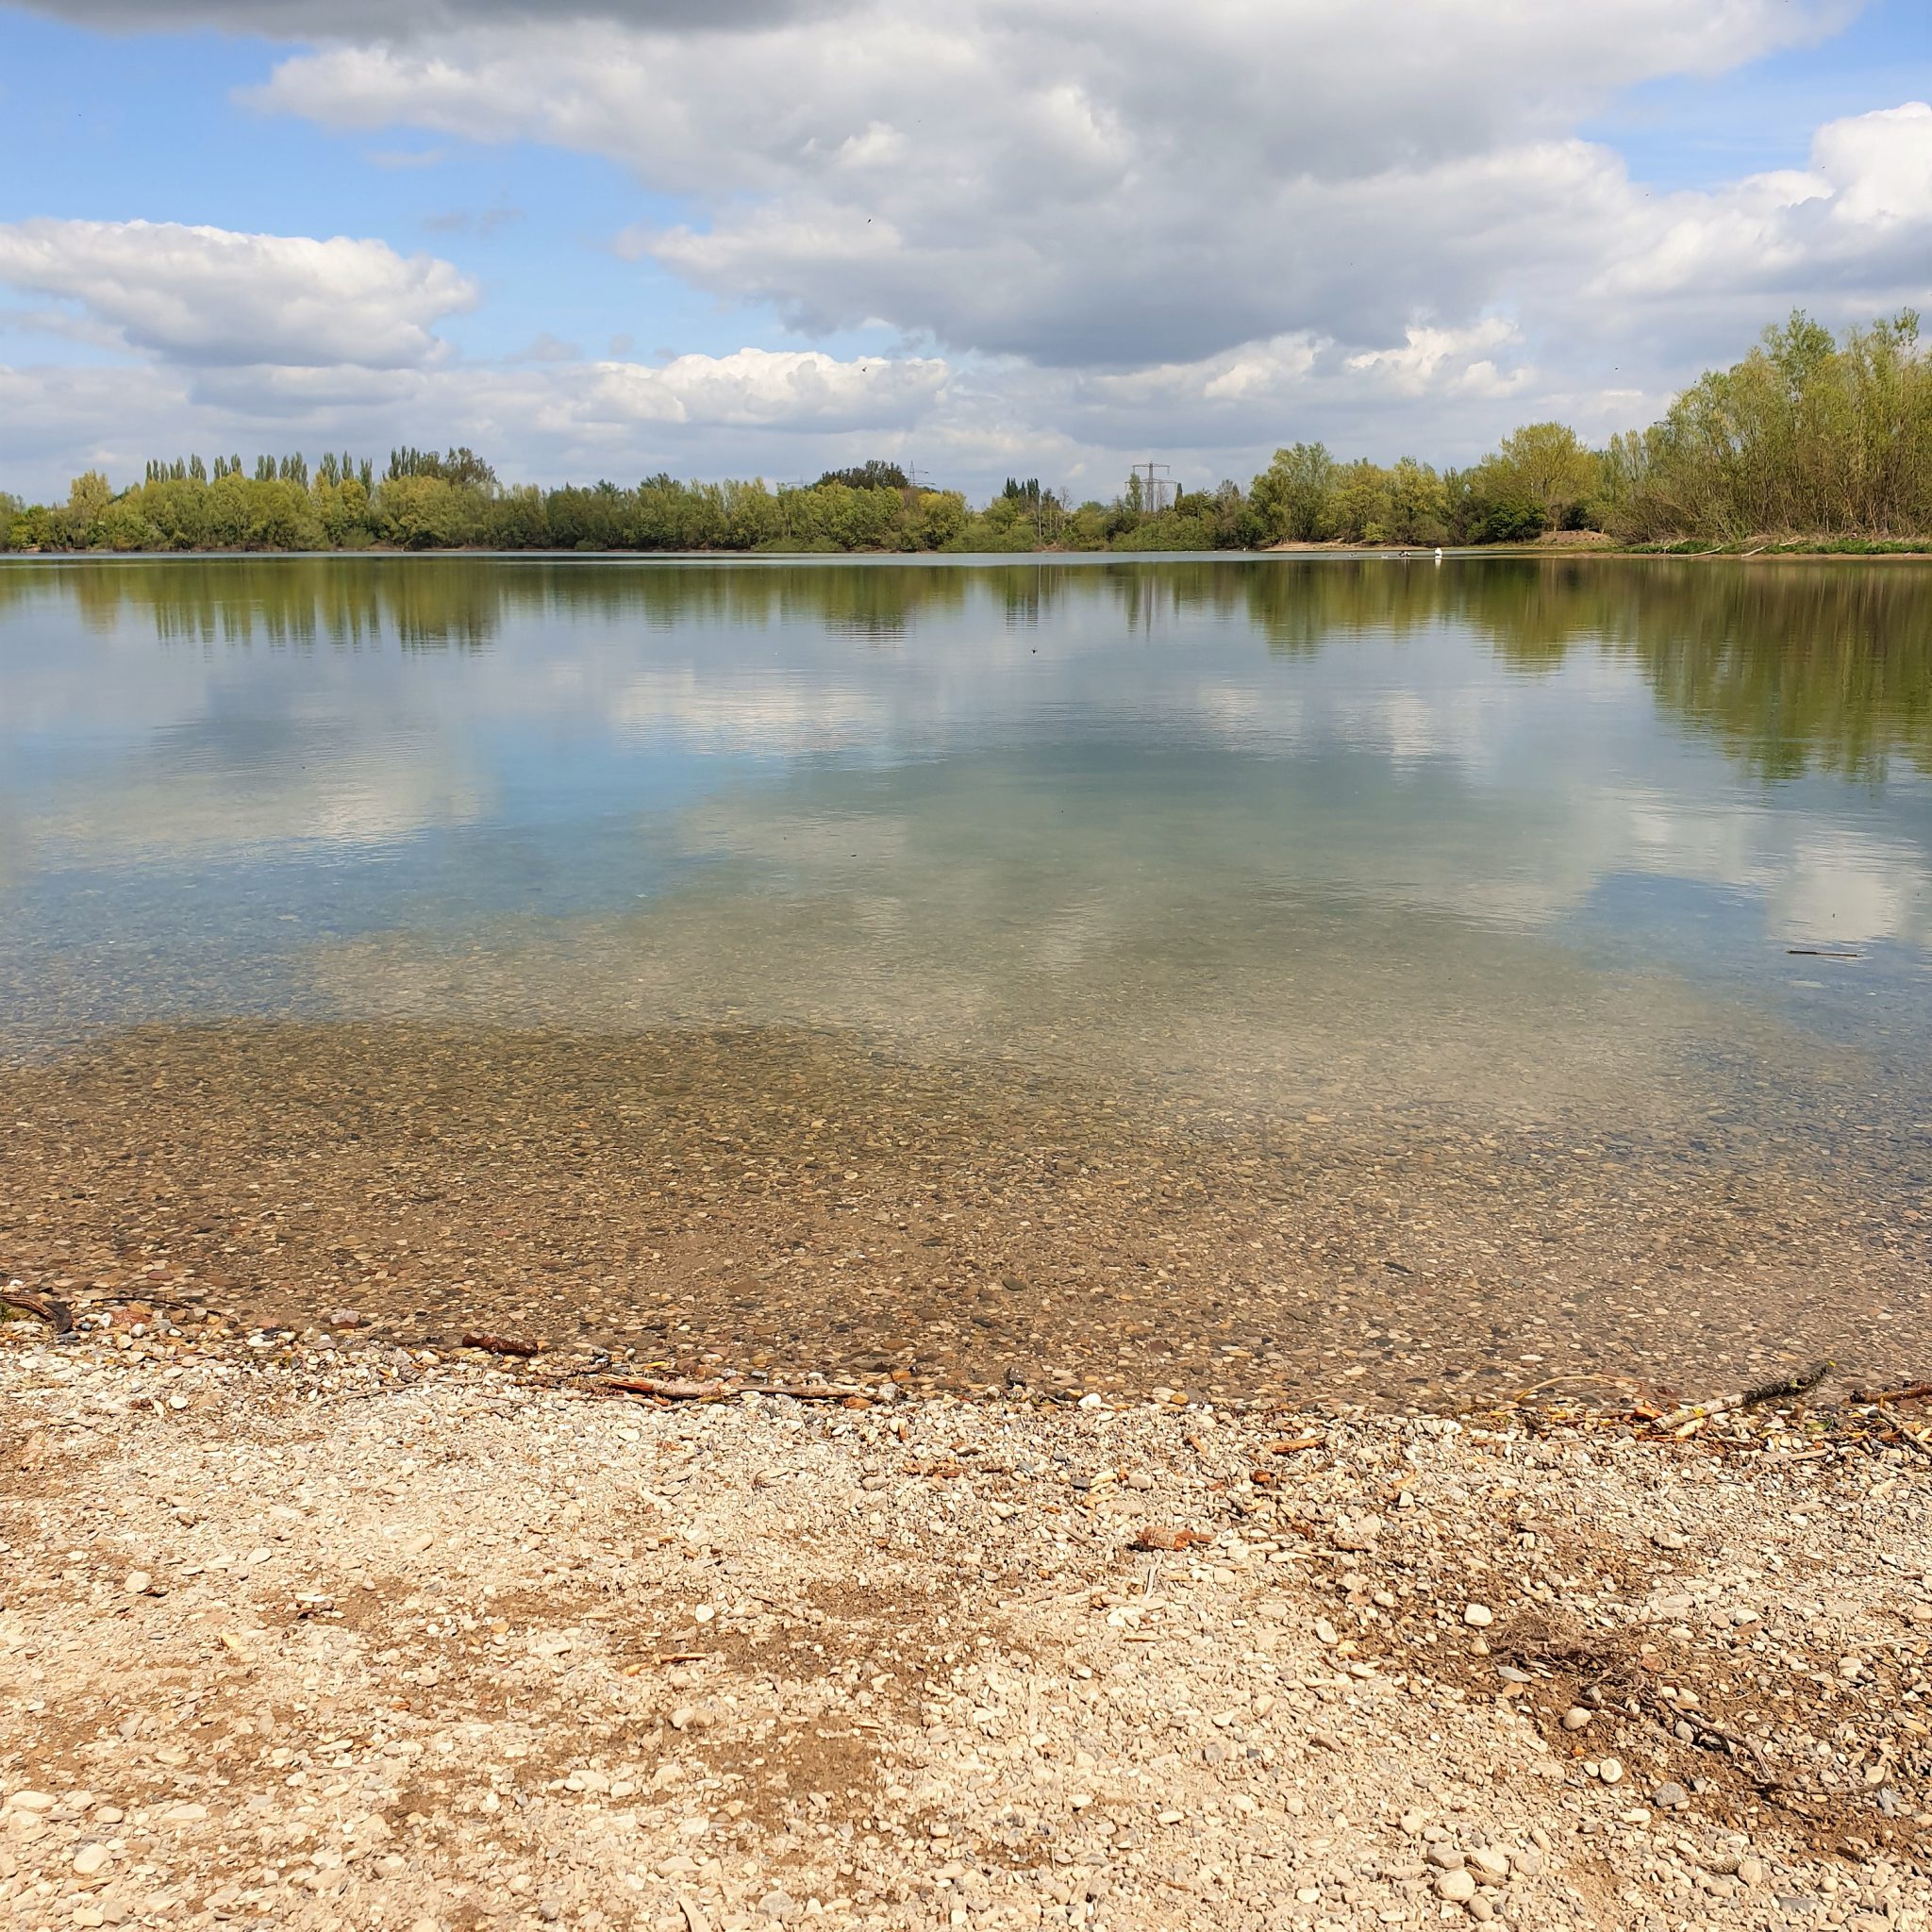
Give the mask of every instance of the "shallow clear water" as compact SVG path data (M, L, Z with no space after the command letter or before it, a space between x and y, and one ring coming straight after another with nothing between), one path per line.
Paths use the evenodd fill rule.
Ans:
M1504 1033L1550 1083L1716 1045L1796 1057L1851 1051L1895 1078L1924 1057L1932 931L1932 572L1909 566L1243 560L1171 564L538 563L462 558L15 564L0 573L0 906L10 938L8 1034L19 1043L144 1018L251 1012L481 1013L595 1024L734 1017L841 1023L969 1046L1277 1067L1330 1040L1421 1058L1386 1080L1472 1077Z
M0 568L0 1050L25 1067L143 1023L367 1022L594 1039L742 1029L1024 1080L1071 1116L1090 1102L1224 1136L1296 1128L1395 1141L1441 1124L1552 1135L1731 1176L1775 1154L1918 1225L1932 1135L1932 569L1907 565L1250 558L1170 562L617 562L441 558L21 563Z

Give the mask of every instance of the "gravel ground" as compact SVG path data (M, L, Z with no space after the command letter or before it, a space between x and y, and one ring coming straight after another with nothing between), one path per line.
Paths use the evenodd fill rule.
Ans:
M54 1345L37 1322L0 1328L0 1924L444 1928L665 1926L687 1932L814 1920L874 1926L1370 1926L1495 1919L1535 1926L1916 1925L1932 1901L1924 1690L1932 1611L1926 1465L1914 1444L1797 1412L1713 1423L1682 1441L1565 1411L1456 1419L906 1394L888 1380L843 1403L753 1395L666 1405L599 1393L591 1360L544 1359L545 1378L378 1341L168 1333L155 1319Z

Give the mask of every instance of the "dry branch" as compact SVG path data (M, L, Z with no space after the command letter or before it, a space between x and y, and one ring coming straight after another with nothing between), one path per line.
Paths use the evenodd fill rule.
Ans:
M68 1335L74 1330L70 1307L58 1297L35 1293L17 1284L11 1284L0 1289L0 1307L13 1308L46 1323L57 1336Z
M1793 1377L1765 1384L1695 1405L1683 1406L1659 1421L1658 1427L1672 1434L1688 1435L1710 1419L1770 1402L1797 1399L1810 1393L1824 1381L1835 1364L1827 1359Z

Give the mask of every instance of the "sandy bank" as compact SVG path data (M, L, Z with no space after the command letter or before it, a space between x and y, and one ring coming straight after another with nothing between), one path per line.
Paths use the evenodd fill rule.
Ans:
M164 1359L9 1324L0 1336L0 1924L341 1927L881 1925L1360 1926L1495 1919L1535 1925L1918 1924L1931 1894L1920 1842L1928 1760L1921 1700L1932 1619L1926 1463L1905 1449L1757 1415L1670 1446L1547 1416L1511 1424L890 1398L860 1409L765 1398L654 1407L403 1353L218 1347Z

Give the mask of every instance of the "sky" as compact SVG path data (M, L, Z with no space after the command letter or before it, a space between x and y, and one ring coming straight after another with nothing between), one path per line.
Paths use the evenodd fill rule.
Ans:
M150 457L391 447L470 443L516 482L756 475L785 482L876 455L980 496L1011 474L1109 498L1134 460L1164 460L1188 487L1249 477L1281 443L1321 438L1341 455L1470 461L1518 423L1560 417L1593 441L1653 419L1703 367L1732 360L1794 306L1836 326L1932 303L1932 6L1897 0L53 0L0 1L0 489L47 497L89 466L131 482Z

